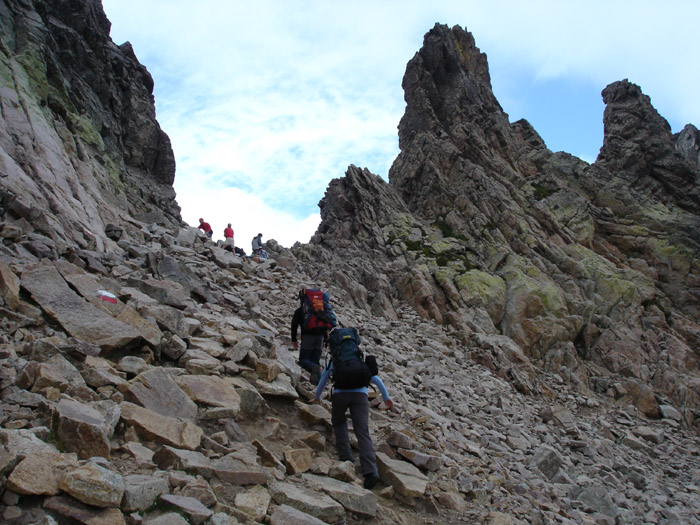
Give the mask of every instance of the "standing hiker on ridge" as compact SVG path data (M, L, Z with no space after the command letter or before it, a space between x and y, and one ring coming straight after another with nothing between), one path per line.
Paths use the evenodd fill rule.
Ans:
M222 246L223 248L235 253L234 236L234 231L231 226L231 223L228 223L227 227L224 230L224 242Z
M314 385L318 384L322 370L320 363L324 342L327 336L327 332L337 325L337 319L331 306L328 294L319 290L301 289L298 295L301 304L293 314L291 325L291 338L294 350L299 350L299 365L310 373L309 381ZM301 326L301 350L297 341L297 331Z
M356 328L340 328L332 330L329 337L330 361L319 381L312 404L319 404L329 378L334 382L331 398L331 420L335 438L336 448L340 461L353 461L347 422L346 413L349 408L355 435L357 439L361 469L364 479L363 487L370 490L380 481L376 461L376 457L369 430L369 408L368 387L371 382L378 387L387 408L391 410L394 406L386 388L379 376L376 360L372 355L365 358L359 348L360 338Z
M253 255L259 255L261 254L263 250L262 243L262 233L260 233L252 239L252 249Z
M262 259L267 259L270 257L266 251L262 246L262 233L260 233L252 239L252 248L253 252L251 256L258 262Z

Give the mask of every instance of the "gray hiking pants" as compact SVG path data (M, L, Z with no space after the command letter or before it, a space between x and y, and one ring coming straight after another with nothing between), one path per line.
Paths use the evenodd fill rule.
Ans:
M371 474L378 475L375 453L369 432L369 403L367 394L362 392L337 392L332 395L332 424L335 436L337 453L341 461L353 460L348 431L346 412L349 407L354 430L358 443L361 471L364 477Z

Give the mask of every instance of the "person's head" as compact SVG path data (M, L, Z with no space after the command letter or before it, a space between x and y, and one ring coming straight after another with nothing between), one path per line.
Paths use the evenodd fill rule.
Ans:
M257 236L257 237L262 238L263 234L262 236L262 233L259 233Z
M227 227L231 228L231 222L230 224L229 222Z
M203 218L199 218L199 222L202 223L204 222Z

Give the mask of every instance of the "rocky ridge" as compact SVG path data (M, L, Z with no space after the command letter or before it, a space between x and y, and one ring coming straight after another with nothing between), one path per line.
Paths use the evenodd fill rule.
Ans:
M327 266L326 277L351 285L353 302L368 312L393 318L396 305L406 301L423 316L449 328L451 335L473 348L472 357L503 377L514 376L521 392L542 393L535 380L541 370L557 374L572 383L581 394L598 393L636 406L651 418L659 418L659 404L673 404L683 415L684 423L697 430L700 402L700 331L698 306L700 269L696 256L700 234L700 219L697 214L700 179L698 130L690 124L676 136L637 86L627 81L615 82L603 90L605 138L598 160L591 165L563 152L552 153L527 121L510 122L491 92L486 59L465 30L438 25L426 35L423 47L408 64L403 84L408 108L399 126L401 152L390 170L389 181L351 165L344 178L332 180L320 205L322 222L307 251ZM505 348L494 356L479 350L478 338L485 334L505 335L521 352L515 360ZM624 393L611 388L612 383L624 384Z
M404 83L408 107L399 128L401 151L388 182L352 165L345 177L332 181L321 205L323 221L311 243L286 250L269 241L270 261L236 257L206 240L196 228L182 227L169 182L168 148L155 121L148 74L125 45L116 47L105 34L109 25L97 2L22 2L0 3L3 48L3 147L0 264L0 514L6 523L484 523L699 523L700 491L697 421L696 263L691 255L696 237L697 130L691 125L674 137L636 85L622 81L606 88L606 143L593 166L565 154L551 152L527 122L510 123L490 91L487 61L466 30L436 26L408 67ZM288 328L300 286L318 286L330 292L341 323L360 327L366 351L376 355L397 409L372 408L371 423L383 484L373 491L363 490L355 465L335 461L328 407L306 404L312 393L289 348ZM106 154L117 159L129 190L104 184ZM130 104L141 105L143 136L127 138ZM87 127L99 131L103 143L82 139L71 107L81 108ZM40 191L20 191L32 174L50 173Z

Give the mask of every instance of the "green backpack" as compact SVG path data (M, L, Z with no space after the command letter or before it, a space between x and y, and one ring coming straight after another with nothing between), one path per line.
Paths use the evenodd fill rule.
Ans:
M361 341L357 328L335 328L330 334L328 342L330 350L330 357L333 368L331 378L335 387L343 389L355 389L369 386L371 377L376 374L376 361L373 356L368 356L368 361L375 363L373 369L366 363L363 353L359 348Z

